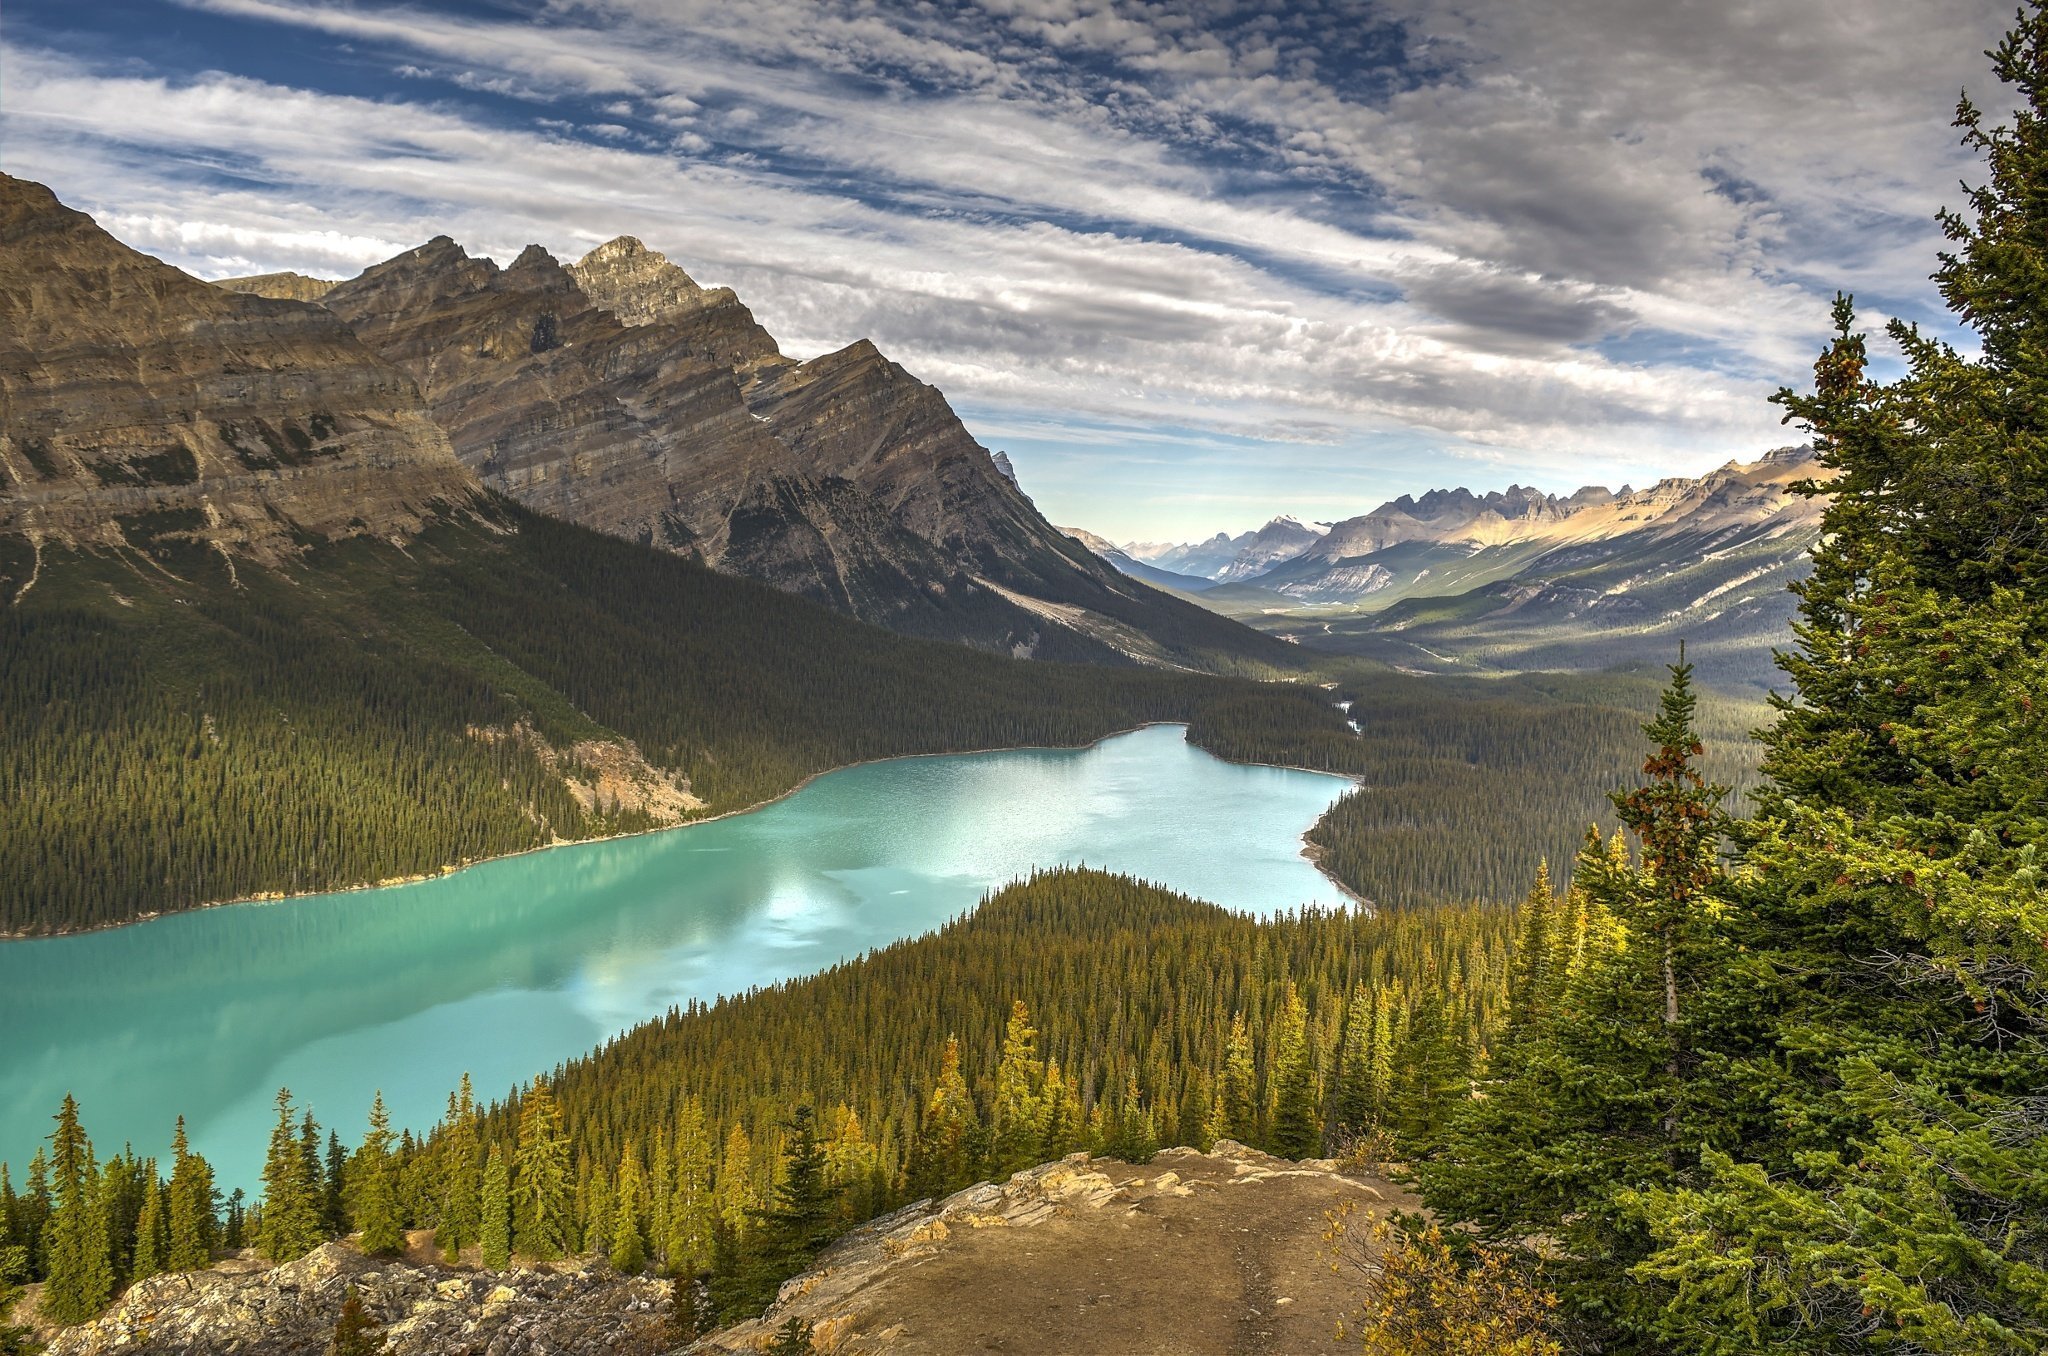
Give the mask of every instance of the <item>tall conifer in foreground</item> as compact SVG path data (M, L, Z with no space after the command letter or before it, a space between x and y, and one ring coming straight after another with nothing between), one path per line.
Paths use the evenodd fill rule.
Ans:
M353 1196L350 1206L355 1224L360 1231L359 1246L369 1256L394 1256L404 1250L405 1240L399 1195L398 1168L392 1153L393 1138L381 1090L376 1093L369 1115L369 1128L347 1175Z
M324 1241L316 1137L308 1148L305 1125L295 1132L293 1100L289 1089L281 1088L276 1097L278 1119L273 1129L262 1177L265 1187L257 1246L273 1262L289 1261L305 1255Z
M1984 157L1989 178L1942 224L1953 245L1935 276L1946 302L1982 345L1977 359L1893 321L1909 370L1888 386L1872 382L1850 302L1837 302L1835 339L1817 362L1814 393L1779 397L1837 474L1812 577L1800 587L1799 648L1783 660L1801 700L1780 705L1731 920L1743 957L1726 978L1725 1006L1760 1010L1766 1028L1754 1051L1729 1048L1727 1080L1766 1099L1771 1112L1739 1146L1706 1156L1707 1178L1694 1189L1645 1191L1639 1205L1660 1248L1636 1273L1676 1288L1655 1333L1702 1352L1867 1350L1948 1353L2032 1353L2048 1348L2048 888L2048 464L2048 9L2031 0L1991 60L2021 104L2009 126L1992 126L1967 98L1957 112L1964 143Z
M572 1238L570 1147L562 1129L559 1109L547 1084L536 1078L522 1098L513 1176L514 1240L517 1252L539 1261L562 1258L570 1250Z
M49 1167L53 1210L45 1230L46 1280L40 1311L61 1324L78 1324L95 1316L111 1297L114 1283L106 1214L101 1207L98 1171L91 1143L80 1124L76 1100L67 1094L55 1119Z
M206 1160L190 1151L183 1116L177 1118L173 1146L173 1163L166 1204L169 1238L165 1266L169 1271L187 1271L207 1267L218 1238L213 1174Z

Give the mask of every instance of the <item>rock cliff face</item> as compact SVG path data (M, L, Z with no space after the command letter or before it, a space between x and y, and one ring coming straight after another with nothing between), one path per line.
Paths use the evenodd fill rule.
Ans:
M275 299L311 302L318 301L337 285L335 280L315 278L293 272L292 271L215 280L214 285L230 291Z
M959 421L943 397L863 341L802 364L786 358L730 289L705 287L633 238L613 240L566 268L536 245L504 270L441 237L333 288L322 301L378 353L413 375L460 458L488 484L544 512L759 579L902 632L955 638L1027 655L1187 662L1205 648L1280 658L1262 639L1132 583L1054 530Z
M334 315L320 307L221 290L122 245L39 185L0 175L0 532L22 533L32 541L143 547L168 539L202 542L231 554L272 562L290 556L307 538L407 537L434 515L468 504L478 489L423 406L411 379L367 350Z

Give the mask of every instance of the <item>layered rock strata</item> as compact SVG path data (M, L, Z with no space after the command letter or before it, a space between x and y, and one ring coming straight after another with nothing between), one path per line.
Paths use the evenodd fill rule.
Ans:
M271 563L290 556L310 539L409 536L436 514L469 503L478 488L424 407L411 379L369 351L335 315L319 306L223 291L121 244L40 185L0 175L0 532L83 546L139 546L184 539Z

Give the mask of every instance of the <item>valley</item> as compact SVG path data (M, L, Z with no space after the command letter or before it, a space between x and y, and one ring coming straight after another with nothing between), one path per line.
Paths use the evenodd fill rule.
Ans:
M1804 576L1825 499L1798 496L1791 486L1827 476L1808 449L1794 446L1745 464L1732 462L1698 479L1672 478L1641 491L1588 486L1569 496L1544 495L1524 487L1478 494L1462 488L1402 498L1319 531L1282 518L1253 533L1170 549L1153 543L1142 558L1089 533L1081 539L1101 556L1140 579L1170 567L1202 572L1178 591L1219 613L1316 650L1366 656L1407 671L1425 673L1596 672L1615 668L1657 673L1683 639L1703 681L1758 699L1782 681L1769 656L1794 611L1789 586Z
M1631 22L1623 51L1586 15L1416 10L1362 24L1139 6L706 9L679 27L662 6L195 6L129 34L25 0L32 50L8 14L8 163L66 188L0 174L0 1356L881 1356L884 1352L1249 1356L2034 1356L2048 1345L2048 614L2048 0L2026 5L1988 56L2015 114L1985 115L1897 14L1852 14L1853 43L1798 11ZM1965 205L1907 233L1886 208L1953 180L1961 130ZM1934 290L1881 280L1938 229ZM1818 348L1809 378L1768 393L1788 354Z

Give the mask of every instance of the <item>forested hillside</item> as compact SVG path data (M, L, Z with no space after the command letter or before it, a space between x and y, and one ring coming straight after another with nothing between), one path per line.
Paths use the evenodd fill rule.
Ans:
M1083 743L1145 720L1188 719L1217 703L1299 738L1349 738L1320 690L1137 669L1018 661L957 645L900 638L745 581L497 502L487 513L437 523L404 548L365 539L320 544L275 571L231 561L203 546L163 539L146 551L81 551L0 537L0 567L19 591L0 617L0 797L10 808L0 840L0 931L81 927L256 893L310 891L435 871L493 854L744 808L831 766L875 757L1011 745ZM1221 739L1237 718L1209 722ZM1232 746L1255 757L1255 737Z
M1378 920L1349 912L1313 912L1260 921L1100 871L1058 870L1006 888L948 927L814 976L655 1020L493 1107L452 1095L449 1118L427 1139L393 1135L376 1108L360 1147L346 1155L282 1096L261 1211L200 1222L188 1210L209 1169L184 1155L163 1183L156 1166L118 1154L97 1165L68 1107L57 1155L29 1167L26 1192L0 1186L0 1250L19 1245L78 1314L93 1311L125 1280L195 1263L172 1223L213 1243L249 1242L282 1260L354 1228L368 1251L393 1250L401 1227L433 1226L440 1244L493 1265L597 1252L624 1270L710 1271L721 1316L750 1315L834 1233L897 1204L1088 1147L1141 1161L1160 1145L1230 1137L1297 1157L1386 1128L1420 1137L1463 1090L1506 1006L1508 914L1451 908ZM104 1231L105 1264L73 1271L58 1243L87 1222Z

